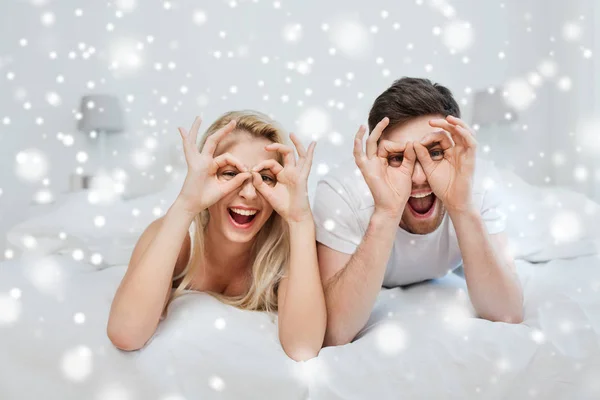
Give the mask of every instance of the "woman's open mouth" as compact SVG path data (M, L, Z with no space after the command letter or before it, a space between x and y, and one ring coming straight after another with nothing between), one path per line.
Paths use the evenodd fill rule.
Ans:
M229 218L231 222L236 228L243 229L247 229L251 227L256 217L260 211L258 210L248 210L236 208L228 208Z
M430 217L433 213L436 207L437 197L431 192L430 194L424 195L411 196L407 203L408 207L415 218L420 219L425 219Z

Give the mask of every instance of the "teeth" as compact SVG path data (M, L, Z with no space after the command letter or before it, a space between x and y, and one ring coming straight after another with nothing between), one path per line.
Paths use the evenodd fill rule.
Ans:
M230 208L232 211L238 214L248 216L253 215L257 213L257 210L246 210L234 208Z
M411 197L416 198L422 198L427 196L433 193L434 192L427 192L429 193L424 193L413 195L411 195Z

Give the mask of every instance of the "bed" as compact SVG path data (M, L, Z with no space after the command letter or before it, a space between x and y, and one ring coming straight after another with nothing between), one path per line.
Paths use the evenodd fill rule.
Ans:
M0 263L0 399L148 399L171 400L215 398L282 399L484 399L527 398L550 399L599 399L600 391L600 206L581 195L565 189L532 187L507 170L502 172L509 224L507 228L525 298L525 318L522 324L494 323L476 318L469 302L464 279L454 272L443 278L406 287L382 290L367 324L351 345L324 348L316 359L296 363L284 354L277 338L277 317L261 313L243 311L221 304L209 295L191 292L175 300L149 343L141 351L125 352L112 347L105 332L111 299L126 269L128 257L141 231L155 216L157 206L165 210L177 194L177 182L159 192L126 201L119 201L105 208L90 207L82 193L75 194L58 211L21 223L10 230L7 238L14 247L22 246L22 257ZM92 219L100 212L106 217L105 229L86 229L67 215L77 215L78 220ZM35 249L23 246L23 236L35 237ZM102 260L90 258L95 254L102 254Z

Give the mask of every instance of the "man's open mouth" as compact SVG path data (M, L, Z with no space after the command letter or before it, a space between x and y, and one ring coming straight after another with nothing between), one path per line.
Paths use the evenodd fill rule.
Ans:
M430 216L433 212L436 201L436 196L432 193L413 196L409 197L408 203L409 207L415 216L422 218L426 218Z

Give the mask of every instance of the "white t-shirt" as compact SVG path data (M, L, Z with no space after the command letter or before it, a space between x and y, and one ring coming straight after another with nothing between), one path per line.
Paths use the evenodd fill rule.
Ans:
M318 183L313 204L313 212L315 219L317 241L335 250L349 254L353 254L363 238L374 210L374 200L368 187L354 160L350 159L333 170ZM425 235L413 234L398 227L390 257L388 261L383 283L384 287L394 287L441 277L462 265L462 259L455 230L447 212L440 226L433 232ZM501 181L498 173L490 162L477 158L473 184L473 201L480 212L489 234L501 233L506 228L505 215L500 208L501 202Z

